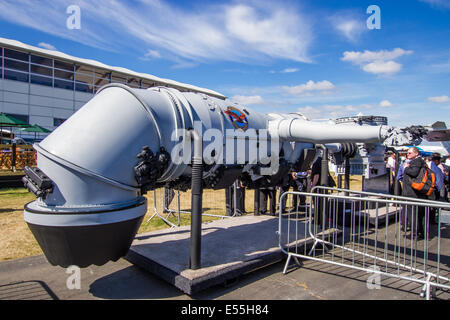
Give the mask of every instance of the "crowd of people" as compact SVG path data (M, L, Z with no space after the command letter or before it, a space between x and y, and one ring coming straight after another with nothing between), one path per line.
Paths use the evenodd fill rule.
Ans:
M399 183L399 189L397 194L405 197L449 202L450 183L449 185L450 160L449 155L445 160L440 154L435 153L428 157L422 157L418 148L412 147L407 150L406 156L397 160L395 153L390 153L385 159L387 169L391 171L391 193L395 194L393 186L396 179ZM303 211L306 201L306 196L293 196L291 206L287 204L287 197L280 198L282 194L290 190L302 192L311 192L315 186L322 186L322 180L327 181L327 186L335 187L335 182L329 174L327 179L321 179L322 157L318 157L307 171L303 172L292 171L284 176L280 187L268 187L256 189L254 193L254 215L276 215L278 210L277 201L280 207L282 213L298 212ZM225 189L226 205L226 215L231 216L247 214L245 207L245 187L239 178L232 185ZM427 210L424 206L410 206L404 207L401 213L401 225L404 232L410 231L411 225L417 226L417 234L419 238L424 238L424 218ZM430 169L435 175L434 188L430 194L423 194L412 187L425 167ZM165 208L168 208L174 196L174 191L166 188L164 196ZM428 223L436 224L436 216L437 210L429 210Z
M392 153L386 160L386 164L391 172L395 184L395 180L400 181L401 195L407 197L419 199L433 200L445 202L449 202L449 192L450 188L449 181L449 174L450 168L449 157L446 161L439 153L434 153L430 156L426 157L422 157L418 148L412 147L407 150L406 158L400 159L401 162L398 167L398 171L396 171L396 156ZM431 224L436 224L436 216L437 210L433 209L429 210L429 216L427 220L425 206L405 206L402 212L401 222L403 231L406 232L411 228L411 225L417 225L417 237L424 239L425 227L425 219ZM428 193L422 192L413 185L420 183L420 179L425 180L424 176L420 176L424 168L429 168L434 174L434 188Z
M405 157L401 158L398 167L398 173L396 169L396 155L392 153L386 157L386 167L392 171L393 179L399 181L399 196L448 202L450 189L449 180L450 158L444 159L440 154L435 153L428 157L422 157L418 148L410 147L407 152ZM304 192L311 192L312 188L321 184L321 166L322 158L318 157L306 172L298 172L292 171L283 178L282 187L268 187L255 190L255 215L267 214L276 216L281 195L285 192L290 190ZM226 189L226 214L230 216L245 214L245 188L240 180L236 180L235 184ZM424 230L425 206L405 206L401 212L402 229L405 233L410 230L412 224L417 227L417 234L419 238L424 238ZM435 175L435 185L431 195L423 194L412 187L424 167L429 168ZM281 198L281 213L301 211L306 199L304 196L294 196L292 200L291 207L287 203L287 197ZM437 210L429 210L428 223L435 224L437 220L436 216ZM328 186L335 181L329 176ZM395 188L391 188L392 194ZM233 207L236 202L236 208Z
M304 192L310 192L316 186L321 185L321 166L322 158L318 157L307 171L301 172L292 171L287 174L283 178L281 187L266 187L255 190L255 215L276 215L277 211L277 201L279 205L281 195L285 192L289 191L291 188L295 191ZM239 178L235 183L226 189L226 215L230 216L237 215L242 215L246 213L245 206L245 188ZM288 209L286 196L281 199L281 209L283 213L300 211L305 204L306 200L306 196L296 196L292 198L292 207ZM330 175L328 181L334 183ZM233 207L236 202L236 208Z
M418 160L415 161L420 161L421 165L425 165L432 170L436 178L436 186L435 191L432 196L432 200L444 201L448 202L450 189L449 179L450 165L450 155L445 158L438 153L434 153L430 156L422 157L419 149L415 147L410 147L407 152L406 157L400 157L399 164L398 173L396 173L396 155L392 152L387 156L385 160L387 168L391 170L393 178L391 181L392 186L396 179L401 182L401 191L403 188L404 183L405 168L409 167L412 160L419 158L425 162ZM405 195L404 193L400 192L400 194ZM390 189L393 193L393 188ZM410 196L414 196L412 193Z

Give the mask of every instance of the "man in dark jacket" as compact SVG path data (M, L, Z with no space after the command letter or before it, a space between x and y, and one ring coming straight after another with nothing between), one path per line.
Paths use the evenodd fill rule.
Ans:
M421 194L417 192L412 187L413 179L417 178L421 171L422 167L426 167L426 163L419 155L419 150L415 147L410 147L407 152L407 158L410 162L406 161L404 165L403 188L402 195L408 197L420 199L431 199L427 195ZM408 205L404 208L407 215L416 226L417 223L417 235L419 239L424 239L424 224L423 220L425 216L425 206L410 206ZM415 225L413 228L415 229Z

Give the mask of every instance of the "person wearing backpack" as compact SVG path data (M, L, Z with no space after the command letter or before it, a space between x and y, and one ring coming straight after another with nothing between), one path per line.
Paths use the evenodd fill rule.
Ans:
M407 152L407 159L410 160L405 162L404 167L403 185L402 196L420 199L426 199L435 200L435 195L434 189L435 187L435 178L434 174L428 167L423 159L419 155L419 150L415 147L410 147ZM424 239L424 228L425 208L424 206L411 206L407 205L405 209L408 216L412 217L411 221L415 222L414 230L417 225L417 235L418 239Z

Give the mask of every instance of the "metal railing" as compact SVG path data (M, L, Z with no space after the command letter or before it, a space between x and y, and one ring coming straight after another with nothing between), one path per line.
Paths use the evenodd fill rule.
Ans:
M316 187L312 193L294 192L285 192L279 200L290 195L306 197L306 209L292 214L279 214L279 245L282 251L288 255L283 273L287 273L292 258L299 265L298 258L311 260L375 274L381 276L391 277L423 285L420 295L430 299L437 288L444 292L450 289L449 269L450 259L447 249L449 240L441 237L448 227L441 222L441 210L450 210L450 204L442 202L334 188ZM437 225L430 225L430 218L437 214Z
M191 215L191 203L190 190L188 195L184 192L177 190L164 188L161 188L153 190L153 203L149 204L153 206L153 213L147 220L147 222L155 218L159 218L171 228L181 226L181 215L184 214ZM235 203L237 204L236 191L233 193L231 209L232 213L231 215L226 215L227 208L226 207L224 196L225 191L223 189L217 190L211 190L203 190L203 209L202 216L224 219L234 217L238 215ZM168 219L172 216L176 218L176 223L172 222Z

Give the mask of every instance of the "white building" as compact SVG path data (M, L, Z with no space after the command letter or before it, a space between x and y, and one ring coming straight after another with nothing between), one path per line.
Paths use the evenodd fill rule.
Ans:
M210 90L159 78L152 75L135 72L124 68L109 66L96 61L74 57L57 51L49 50L27 45L14 40L0 38L0 111L33 125L37 124L48 129L53 130L87 102L101 86L110 83L123 83L136 88L146 88L154 86L163 86L172 87L182 91L191 91L198 92L224 99L226 97L218 93Z

